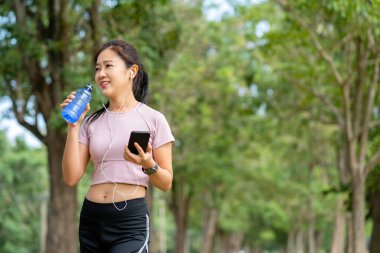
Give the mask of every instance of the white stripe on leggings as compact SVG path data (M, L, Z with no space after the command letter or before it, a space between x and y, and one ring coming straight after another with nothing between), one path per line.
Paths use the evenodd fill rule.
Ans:
M149 217L150 216L146 215L147 221L147 234L145 242L141 249L137 252L140 253L141 253L145 246L146 249L146 251L147 253L149 252L148 249L149 233Z

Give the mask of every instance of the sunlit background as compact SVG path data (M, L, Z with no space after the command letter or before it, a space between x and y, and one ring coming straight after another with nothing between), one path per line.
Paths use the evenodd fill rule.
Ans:
M75 187L68 187L62 182L61 161L66 135L66 126L60 115L59 103L72 91L93 79L92 55L101 44L113 38L125 39L136 45L150 77L149 105L163 113L169 122L176 140L173 151L174 181L171 191L163 192L151 187L146 195L151 212L151 253L380 253L380 116L379 112L380 32L380 1L332 0L324 1L290 0L154 0L79 0L4 0L0 4L0 252L21 253L25 252L78 253L77 219L83 199L90 183L93 167L89 165L81 182ZM100 107L104 99L96 89L91 105L92 112Z

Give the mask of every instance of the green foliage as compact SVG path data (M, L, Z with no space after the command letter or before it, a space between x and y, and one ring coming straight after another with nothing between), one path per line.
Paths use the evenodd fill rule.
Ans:
M47 200L48 181L46 171L46 154L44 149L40 148L29 148L22 139L17 139L15 145L11 145L7 140L3 132L0 132L0 142L1 150L0 157L2 168L0 171L0 216L2 217L0 223L0 252L39 252L40 247L41 217L40 208Z
M263 97L268 116L280 120L275 130L279 130L280 146L275 144L274 148L284 160L286 171L291 181L299 183L312 199L312 214L318 222L318 228L330 233L327 224L331 223L332 212L328 212L323 206L329 205L333 206L337 195L331 194L326 198L322 193L326 190L339 187L338 175L335 162L336 149L344 144L338 125L338 114L343 115L343 107L342 84L338 82L340 77L348 83L353 80L357 83L361 77L357 69L360 54L355 51L356 45L362 45L370 60L376 59L378 50L374 44L378 39L378 15L373 15L373 7L379 4L375 1L366 2L354 1L296 1L268 1L260 6L240 7L238 16L243 18L243 22L247 22L246 31L247 37L256 47L255 56L260 59L262 70L255 76L259 97ZM269 30L261 36L256 36L256 27L252 21L258 19L254 16L262 17L261 10L275 14L262 18L268 22ZM304 225L306 220L303 214L310 213L310 209L304 211L300 205L306 196L301 194L294 198L300 201L297 206L301 213L296 219ZM364 79L364 85L364 100L368 99L369 79ZM375 72L369 63L365 70L367 78ZM352 98L357 95L356 84L352 84L350 90ZM271 90L271 97L259 96L266 90ZM372 155L377 149L373 137L369 139L373 146ZM374 112L373 119L377 119L378 115ZM326 53L330 58L330 63L326 59ZM336 68L335 72L331 69L333 64ZM291 220L293 224L297 224L297 220ZM348 106L354 108L354 102ZM335 106L334 112L331 105Z
M164 113L170 123L176 140L174 148L174 184L181 187L185 195L191 197L189 232L192 249L200 249L203 215L213 208L219 211L217 230L224 234L243 233L244 244L263 249L282 250L292 229L306 229L311 216L317 232L324 233L324 249L328 248L328 241L332 231L333 207L338 194L332 193L331 189L340 188L336 166L336 150L340 136L337 130L335 114L319 100L317 95L323 95L339 108L344 104L339 96L341 89L336 83L336 78L313 44L309 33L287 13L271 0L251 5L232 0L234 14L225 16L219 21L208 21L202 14L200 2L192 3L160 0L156 1L103 1L100 9L102 41L117 38L126 39L136 45L143 59L144 65L150 75L151 92L148 103ZM21 241L19 252L29 243L35 251L38 247L37 242L31 242L30 235L38 235L38 197L46 188L46 174L28 168L41 168L45 165L41 159L42 150L30 150L20 142L13 148L4 141L0 141L0 149L6 168L0 172L3 202L1 227L0 246L10 252L16 247L16 239ZM321 1L291 0L293 10L320 39L321 46L330 51L338 70L349 75L347 68L355 63L355 57L349 58L339 48L347 34L362 40L365 45L371 42L361 34L369 30L376 36L379 32L379 19L374 10L379 5L378 1L363 2L341 0ZM5 31L0 50L0 56L4 61L0 68L0 77L7 81L17 76L20 68L21 53L31 54L43 66L47 64L46 50L62 50L62 45L49 41L40 44L35 36L36 25L27 21L28 33L13 24L9 1L1 10L0 16L7 18L0 31ZM68 13L71 18L67 20L75 32L70 41L70 64L61 70L67 84L64 88L64 96L93 78L92 43L82 43L91 40L91 31L85 23L91 1L83 1L70 6ZM65 129L57 108L50 112L49 126ZM40 1L33 10L42 16L43 24L48 25L46 2ZM91 168L89 168L79 188L80 204L90 180ZM33 195L34 201L19 196L14 198L8 187ZM371 155L378 149L377 130L371 133ZM96 91L91 110L100 109L101 96ZM166 233L173 235L177 232L171 223ZM30 88L24 77L20 74L25 91ZM19 230L28 235L20 238ZM0 95L8 95L2 87ZM371 186L378 181L375 174ZM33 213L33 220L25 215ZM343 46L347 52L353 48ZM10 203L16 207L9 210ZM377 108L373 113L378 118ZM169 248L174 248L172 240ZM18 45L13 43L17 37Z

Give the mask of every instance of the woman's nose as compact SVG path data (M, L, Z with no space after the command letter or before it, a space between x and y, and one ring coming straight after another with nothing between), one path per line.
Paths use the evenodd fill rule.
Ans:
M97 78L101 79L105 77L105 73L104 73L103 69L99 69L96 75Z

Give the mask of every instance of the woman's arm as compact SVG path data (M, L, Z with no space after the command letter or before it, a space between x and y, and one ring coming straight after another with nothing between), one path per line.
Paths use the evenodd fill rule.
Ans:
M135 155L131 153L126 145L124 154L124 158L129 161L140 165L144 168L153 168L156 162L159 168L156 173L149 176L150 180L154 186L164 191L170 190L172 185L173 176L172 163L172 142L170 142L157 148L152 151L152 147L149 142L146 152L135 142L136 149L139 151L139 155Z
M90 157L88 146L81 143L79 143L79 124L74 126L69 126L68 129L66 143L63 156L62 165L63 177L64 181L67 185L72 186L76 185L80 180L84 174L86 167Z
M153 154L154 160L149 166L148 163L146 168L151 168L155 165L154 161L156 162L159 168L158 168L157 172L149 176L151 181L153 185L164 191L170 190L172 185L173 176L172 163L172 144L171 142L157 148L153 150Z
M62 169L64 182L68 185L73 186L78 183L84 174L86 167L90 157L89 149L86 145L79 143L79 136L80 124L83 120L86 114L90 110L90 106L91 105L87 104L85 110L80 117L76 123L72 124L68 123L67 137L62 162ZM72 92L63 102L60 106L62 110L70 103L75 96L75 92Z

